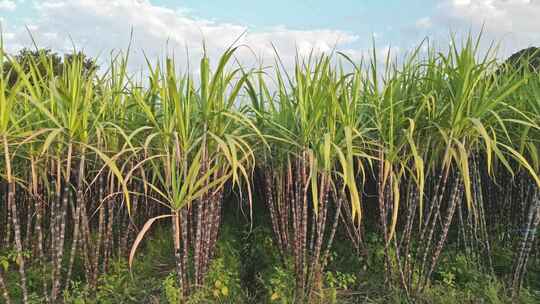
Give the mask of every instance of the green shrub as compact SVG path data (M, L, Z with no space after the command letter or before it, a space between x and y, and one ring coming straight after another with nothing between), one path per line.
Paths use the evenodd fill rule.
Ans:
M289 269L286 269L280 266L274 266L271 272L266 273L263 277L263 281L268 294L268 298L269 303L279 303L281 304L294 303L295 295L295 276L293 271Z

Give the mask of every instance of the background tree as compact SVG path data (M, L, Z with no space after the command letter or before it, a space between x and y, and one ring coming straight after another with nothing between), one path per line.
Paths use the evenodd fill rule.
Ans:
M99 68L94 59L81 52L66 53L63 57L50 49L38 49L32 50L27 48L23 48L18 53L13 56L13 60L17 61L23 71L26 73L30 72L32 66L34 66L34 70L42 76L50 75L47 71L52 70L54 76L59 76L63 73L65 63L72 63L76 57L80 58L83 65L83 72L86 74L93 72ZM3 63L3 71L4 75L8 80L8 87L12 87L17 82L19 73L15 72L12 61L8 60Z
M505 64L515 68L522 66L527 66L530 71L540 71L540 48L536 47L530 47L521 50L511 55L505 62Z

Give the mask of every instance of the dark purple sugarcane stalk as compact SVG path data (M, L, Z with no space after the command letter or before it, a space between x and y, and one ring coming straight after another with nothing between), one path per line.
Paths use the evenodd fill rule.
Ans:
M446 240L447 235L450 227L456 207L457 201L462 199L463 189L462 179L460 177L456 177L454 183L454 188L451 195L445 218L442 229L441 236L432 256L431 261L431 265L424 279L424 286L426 286L430 277L434 270L438 261L438 259L441 253Z

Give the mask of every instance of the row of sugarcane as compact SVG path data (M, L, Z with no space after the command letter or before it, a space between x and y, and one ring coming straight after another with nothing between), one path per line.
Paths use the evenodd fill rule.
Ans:
M58 303L73 279L84 279L95 289L99 275L108 271L112 257L126 256L132 265L137 249L154 223L160 221L169 226L181 303L202 287L216 250L223 207L229 189L237 190L242 206L267 209L276 245L285 266L291 261L295 277L296 302L320 302L325 272L338 230L345 233L359 256L370 250L365 240L365 230L377 231L383 242L385 283L402 289L412 299L430 285L443 251L449 243L467 253L472 265L493 274L492 243L503 242L515 251L514 268L508 288L517 297L529 264L539 262L536 231L540 221L539 161L540 121L540 75L525 68L499 65L490 51L480 56L478 41L469 37L460 44L456 40L446 52L438 52L423 44L398 64L387 56L383 70L375 51L367 62L355 62L344 54L299 56L291 70L285 67L277 55L273 68L248 69L231 63L237 48L228 49L213 68L205 55L195 77L188 71L179 74L173 59L147 65L147 80L129 75L127 56L113 56L107 70L85 72L83 60L71 59L58 76L46 55L34 60L26 70L0 48L0 62L12 61L9 70L1 70L0 87L1 186L0 241L3 260L0 270L0 292L5 303L14 303L15 289L23 303L29 303L31 294L39 294L45 303ZM42 273L41 287L28 287L28 267L38 267ZM9 285L6 276L17 270L17 286ZM76 265L82 265L83 274L75 274ZM7 82L16 73L16 83Z

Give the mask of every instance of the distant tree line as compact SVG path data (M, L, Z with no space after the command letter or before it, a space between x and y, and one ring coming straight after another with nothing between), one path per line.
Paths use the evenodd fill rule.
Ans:
M94 59L81 52L74 52L61 55L49 49L35 49L23 48L16 54L13 57L25 73L29 71L32 64L36 65L43 75L47 69L46 66L51 65L55 76L60 76L63 71L65 63L71 62L77 58L81 58L83 63L83 70L87 73L95 72L99 67ZM517 52L508 57L503 64L503 66L518 68L527 67L529 70L540 71L540 47L528 47ZM7 61L2 64L4 76L9 74L9 85L12 86L18 81L18 73L13 70L13 61Z
M540 47L530 47L521 50L511 55L505 62L505 64L514 68L527 68L531 71L540 71Z
M37 69L34 71L39 71L42 75L46 75L48 71L52 70L55 77L63 74L65 63L70 63L77 59L80 59L83 65L83 71L89 74L96 71L99 67L94 59L81 52L74 52L61 55L49 49L33 49L23 48L18 53L13 56L13 60L5 61L2 65L2 70L5 76L8 80L8 86L12 86L17 83L19 75L14 67L13 61L17 62L20 67L25 74L31 70L31 66L35 65ZM53 67L50 70L46 67Z

